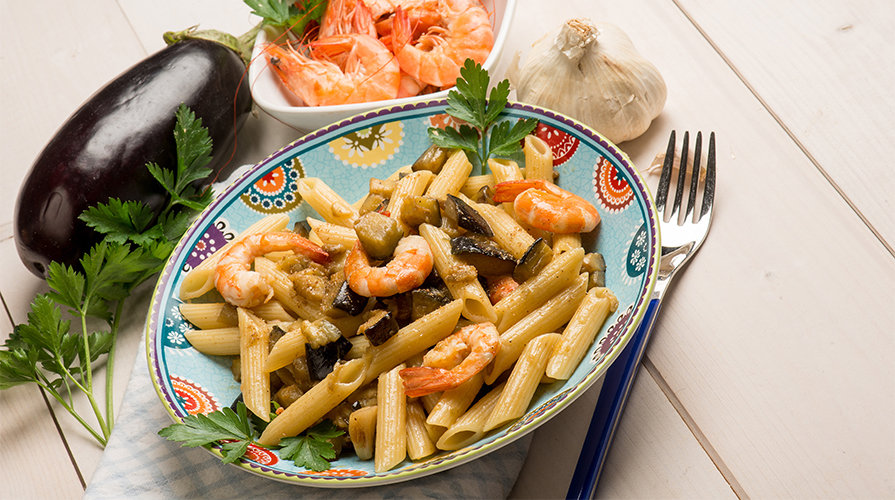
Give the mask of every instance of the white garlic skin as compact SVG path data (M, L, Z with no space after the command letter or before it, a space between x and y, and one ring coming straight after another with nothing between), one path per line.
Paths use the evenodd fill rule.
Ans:
M523 65L519 67L520 56L518 52L507 71L507 77L515 87L517 100L553 110L574 118L593 128L615 144L636 138L647 130L651 122L664 108L667 95L666 85L657 68L638 53L627 35L619 27L606 23L593 23L588 19L572 19L548 33L534 44Z

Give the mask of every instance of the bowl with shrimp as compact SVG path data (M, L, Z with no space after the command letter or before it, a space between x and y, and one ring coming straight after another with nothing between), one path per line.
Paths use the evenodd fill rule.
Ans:
M324 488L364 487L417 479L477 460L519 439L559 413L599 379L623 349L643 315L657 277L660 246L657 215L646 184L626 155L594 130L566 116L527 104L509 103L498 120L538 119L538 126L513 155L473 166L462 152L431 150L428 128L454 126L444 99L371 110L312 132L277 151L239 177L202 212L171 255L155 289L147 325L147 360L160 401L175 423L193 415L244 406L257 415L255 439L245 455L231 465L271 479ZM318 471L284 453L285 441L315 425L330 425L344 434L336 439L341 452ZM213 455L224 456L220 443L205 446ZM431 432L412 433L419 425Z
M299 41L297 36L270 29L260 31L257 36L249 69L249 81L254 102L264 111L283 123L305 133L358 114L384 107L432 99L444 99L458 76L458 69L468 55L489 71L497 66L507 41L517 0L459 0L455 3L478 10L465 24L468 28L459 28L460 22L447 23L436 11L439 0L404 0L411 6L406 9L408 22L412 23L411 31L402 47L409 47L399 55L413 74L409 74L398 64L399 56L394 54L390 31L397 15L388 8L376 4L396 4L396 0L363 3L370 5L376 27L365 30L384 42L372 41L363 33L351 33L358 30L350 17L347 27L320 26L321 33L313 29ZM436 51L421 51L420 27L438 23L439 19L444 26L431 27L433 44L460 40L473 47L452 52L465 59L452 62ZM328 5L344 5L350 13L328 16L344 18L354 15L359 9L351 0L331 1ZM328 61L334 61L342 67L337 69ZM451 28L458 32L453 38ZM483 35L482 26L489 28Z

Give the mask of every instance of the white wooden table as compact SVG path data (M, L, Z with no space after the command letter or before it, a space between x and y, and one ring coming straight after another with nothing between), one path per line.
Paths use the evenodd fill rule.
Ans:
M614 23L626 31L640 52L660 69L668 85L668 104L644 136L620 145L642 170L665 145L670 130L715 130L718 140L718 182L713 229L703 249L674 286L662 310L597 493L602 498L895 498L895 167L895 91L895 15L892 0L819 0L814 2L674 0L634 0L619 2L521 0L506 54L526 50L536 38L572 16ZM18 189L33 159L59 126L92 93L134 63L163 47L162 32L195 25L241 34L253 24L247 7L238 0L96 0L73 2L60 0L2 1L0 5L0 191L0 255L4 265L0 338L25 319L31 299L47 287L20 264L13 242L13 211ZM32 385L0 392L0 498L80 498L103 452L69 415ZM536 432L529 457L512 494L513 498L558 498L564 496L599 388L595 388ZM235 164L253 163L298 137L298 133L263 115L250 119L240 135L241 151ZM131 369L146 369L144 359L134 360L148 304L148 287L135 299L121 335L115 377L119 403ZM495 71L502 79L509 57Z

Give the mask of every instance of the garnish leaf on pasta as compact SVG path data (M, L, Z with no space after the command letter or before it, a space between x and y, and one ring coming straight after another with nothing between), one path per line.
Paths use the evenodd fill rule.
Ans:
M488 95L490 79L488 72L472 60L468 58L460 71L461 77L457 79L456 88L449 92L447 114L466 123L457 128L451 127L444 128L429 127L428 134L433 143L440 147L464 150L471 163L480 165L483 173L488 159L494 156L508 156L521 149L520 141L537 127L537 119L532 118L520 120L511 126L508 122L504 121L495 126L495 122L508 103L509 90L509 81L505 79L497 84Z
M280 457L284 459L293 460L297 466L320 472L330 468L329 460L335 459L336 455L333 445L329 440L342 436L344 432L337 429L331 421L325 420L307 431L305 435L280 439L280 443L282 447L280 451Z
M223 454L223 463L233 463L245 454L254 437L254 432L245 404L239 401L236 413L229 407L206 414L189 415L180 422L159 430L158 434L171 441L183 441L182 447L191 447L202 446L219 443Z

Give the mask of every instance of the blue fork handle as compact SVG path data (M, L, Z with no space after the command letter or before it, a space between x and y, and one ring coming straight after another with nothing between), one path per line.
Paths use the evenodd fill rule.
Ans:
M634 335L620 355L607 370L594 412L566 498L571 499L592 499L595 492L609 448L633 383L638 367L657 317L661 302L659 298L652 298L649 303L639 326Z

